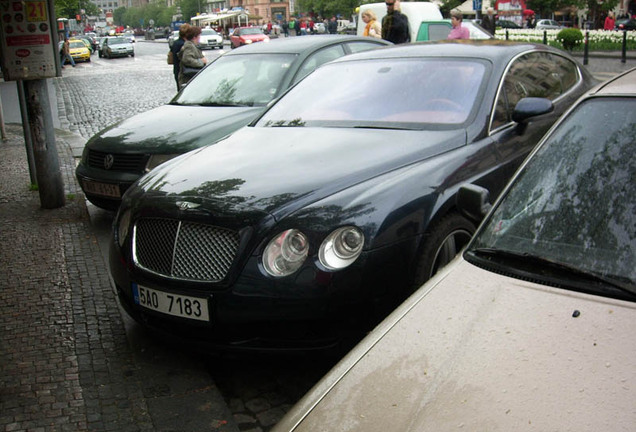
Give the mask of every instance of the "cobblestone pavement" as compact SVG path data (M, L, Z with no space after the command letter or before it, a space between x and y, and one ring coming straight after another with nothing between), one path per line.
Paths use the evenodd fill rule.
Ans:
M0 172L2 188L0 194L0 265L3 270L0 287L0 424L4 431L98 431L105 430L138 431L153 430L137 372L129 352L118 308L113 299L106 268L96 265L89 257L95 256L97 246L90 238L85 206L77 198L80 194L73 180L74 165L67 146L59 142L61 168L66 186L67 205L57 210L41 210L38 192L31 191L21 126L9 125L7 129L9 139L1 144Z

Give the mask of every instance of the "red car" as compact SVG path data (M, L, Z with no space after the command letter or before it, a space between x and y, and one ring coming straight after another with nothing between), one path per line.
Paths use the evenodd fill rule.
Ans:
M243 45L246 45L257 42L268 42L269 38L263 31L260 27L239 27L234 30L230 37L230 44L231 48L236 48Z

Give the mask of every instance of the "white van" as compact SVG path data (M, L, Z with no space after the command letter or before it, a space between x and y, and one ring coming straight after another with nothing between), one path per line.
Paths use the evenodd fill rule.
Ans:
M437 21L443 19L439 6L431 2L400 2L400 11L408 17L410 30L411 42L415 42L417 38L417 34L422 21ZM376 15L380 24L387 11L386 5L383 1L382 3L372 3L360 5L357 20L357 35L362 36L366 25L361 18L361 14L366 10L371 9Z

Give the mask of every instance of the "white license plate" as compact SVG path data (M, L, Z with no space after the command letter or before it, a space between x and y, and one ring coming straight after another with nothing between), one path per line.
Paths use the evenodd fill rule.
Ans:
M111 184L103 183L88 181L84 181L84 191L92 194L97 195L115 198L120 198L121 196L119 186L115 184Z
M166 314L194 320L209 321L208 302L206 298L193 297L164 292L133 284L133 288L134 302L142 307Z

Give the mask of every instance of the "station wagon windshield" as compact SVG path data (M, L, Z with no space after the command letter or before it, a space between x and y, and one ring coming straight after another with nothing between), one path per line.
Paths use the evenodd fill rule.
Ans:
M194 105L213 106L217 105L232 106L264 106L276 96L283 80L295 59L295 54L249 54L243 55L222 56L202 71L173 99L172 104L181 105Z
M627 292L636 292L636 189L633 184L636 177L636 147L633 142L636 135L636 107L633 99L605 98L590 100L580 105L546 142L534 156L474 240L467 254L477 256L485 250L491 258L498 251L534 260L541 258L548 263L575 270L581 274L595 275L599 280L608 281ZM541 274L545 265L537 265L537 272Z
M481 85L484 80L486 64L478 60L466 59L415 59L375 60L329 64L318 69L306 78L260 119L257 126L272 127L312 126L323 127L364 127L418 129L427 128L433 125L451 128L460 127L466 122L477 103Z

